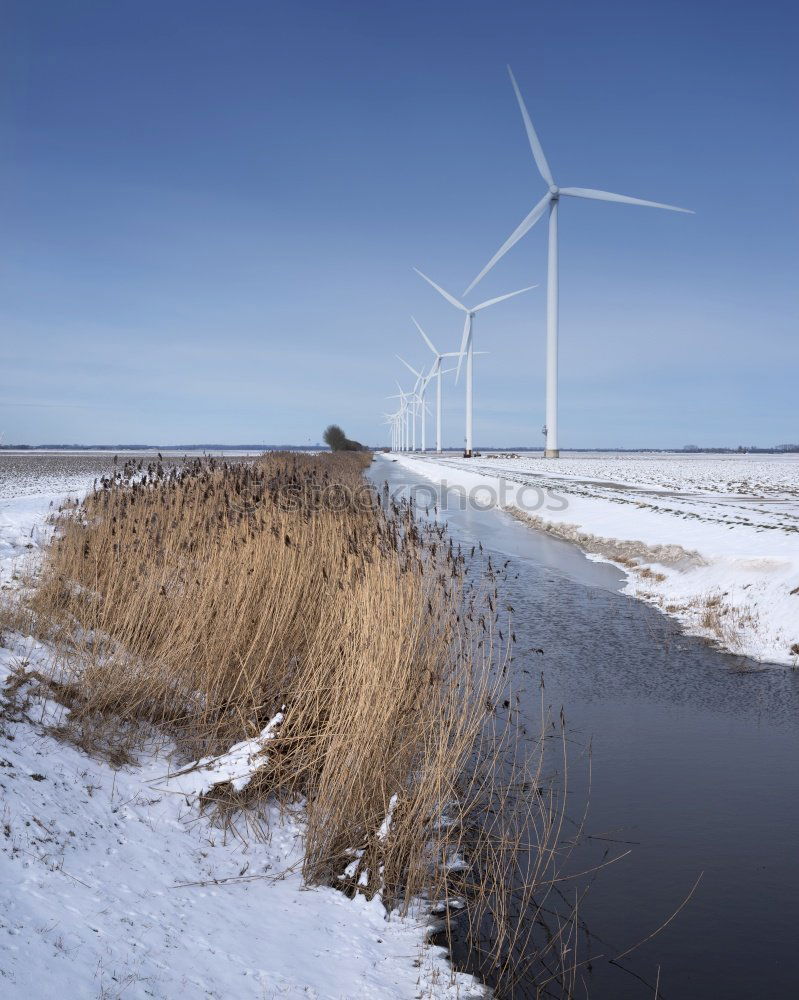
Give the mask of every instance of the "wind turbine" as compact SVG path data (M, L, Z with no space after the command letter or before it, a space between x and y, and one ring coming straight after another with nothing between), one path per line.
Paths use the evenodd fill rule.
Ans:
M557 425L558 411L557 399L558 379L558 236L557 221L559 200L562 195L573 197L658 208L692 215L693 211L666 204L593 189L572 187L562 188L556 185L513 73L508 65L510 78L519 106L535 162L549 190L522 221L466 290L466 295L502 257L532 228L549 207L548 273L547 292L547 363L546 386L546 457L559 457Z
M466 356L466 395L465 446L464 457L472 457L473 449L473 340L474 321L476 314L483 309L537 287L537 285L530 286L488 300L472 307L467 307L418 269L414 268L417 274L425 280L448 301L466 314L457 367L456 382L459 378L463 357Z
M401 401L401 405L405 418L405 450L416 451L416 411L415 407L410 401L414 400L415 391L405 392L397 381L397 384Z
M421 451L426 452L426 413L425 394L428 386L433 376L432 368L431 372L425 375L423 369L418 371L411 366L407 361L398 355L395 356L410 372L416 376L416 382L414 386L413 394L419 402L421 409Z
M416 451L417 404L418 396L415 385L413 390L404 394L403 403L406 410L406 421L410 416L410 446L407 450Z
M391 451L398 451L399 433L399 427L400 411L396 412L392 414L383 413L385 419L383 422L391 427Z
M399 412L400 420L400 450L408 450L409 438L409 422L410 408L407 401L414 394L405 392L397 382L399 393L391 395L385 398L394 399L400 399L400 408ZM414 440L415 438L415 416L414 418Z
M442 450L442 436L441 432L442 422L442 374L446 374L456 369L450 369L446 372L442 372L441 365L443 358L460 356L458 352L439 352L415 318L411 318L425 342L435 356L434 362L429 375L429 379L436 378L436 450L439 454Z
M422 403L422 418L421 437L422 451L425 451L425 428L424 405L424 395L427 384L423 372L415 369L399 355L394 355L416 378L412 393L413 399ZM415 437L414 439L414 452L415 450ZM414 421L415 419L415 410L414 412ZM419 391L421 385L421 392Z

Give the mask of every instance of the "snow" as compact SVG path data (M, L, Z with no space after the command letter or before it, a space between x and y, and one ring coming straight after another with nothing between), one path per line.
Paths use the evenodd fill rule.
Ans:
M731 651L767 663L799 666L799 591L799 456L577 455L556 460L497 454L468 459L451 456L397 456L400 463L432 480L469 493L484 506L493 502L542 529L580 545L592 559L615 563L627 572L626 592L650 602L678 618L690 633L705 635Z
M188 998L351 998L472 997L486 994L470 977L453 973L442 949L427 945L424 936L435 921L421 910L406 919L388 915L379 899L351 898L329 887L307 887L301 879L303 819L301 808L289 815L268 807L268 838L253 837L242 822L223 828L198 807L197 797L222 780L242 788L262 762L281 715L275 716L259 736L176 772L165 753L143 757L135 766L117 769L56 738L50 730L68 711L38 689L34 672L47 665L49 650L32 637L6 633L0 653L0 684L24 670L24 710L9 703L7 690L0 703L0 991L3 998L61 997ZM59 495L49 483L47 494L0 498L0 575L6 587L18 586L18 569L49 536L43 519L76 484L71 481Z
M0 587L9 586L41 550L51 536L51 530L45 521L69 495L48 493L37 496L26 496L9 499L0 499Z
M187 802L194 804L217 785L229 783L236 792L243 790L260 767L267 762L267 742L274 737L276 729L284 719L283 712L278 712L257 737L239 742L221 755L202 758L191 765L166 775L155 786L168 791L178 792L186 797Z
M395 808L399 797L395 794L391 796L387 813L382 822L376 836L379 841L385 841L389 834Z

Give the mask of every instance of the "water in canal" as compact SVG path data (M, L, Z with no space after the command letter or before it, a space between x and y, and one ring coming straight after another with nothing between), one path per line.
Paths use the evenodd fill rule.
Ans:
M581 850L601 860L602 851L630 854L600 872L581 905L581 915L591 939L580 943L583 958L596 956L582 974L591 996L603 1000L654 997L659 968L659 995L667 1000L745 1000L799 996L799 848L799 670L765 666L718 651L699 639L684 636L676 623L648 605L620 593L621 572L588 560L573 546L534 531L498 510L441 511L455 540L470 546L478 541L512 563L502 587L515 612L517 688L527 682L525 697L533 726L539 711L538 675L543 669L547 701L557 714L563 707L573 747L591 745L590 793L586 754L569 769L569 804L578 820L588 798L588 819ZM382 457L369 472L374 482L388 481L391 489L431 483ZM617 966L609 961L659 928L682 903L701 874L701 881L687 904L666 927Z

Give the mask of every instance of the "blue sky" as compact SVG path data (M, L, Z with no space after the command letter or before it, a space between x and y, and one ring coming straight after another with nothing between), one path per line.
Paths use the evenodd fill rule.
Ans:
M364 441L381 441L380 413L401 369L395 350L415 364L428 356L408 317L412 312L446 350L458 345L461 317L411 271L415 264L458 295L545 190L533 163L504 66L511 62L558 183L596 187L694 208L695 216L569 199L561 209L561 446L570 447L775 443L799 440L797 117L799 14L789 2L561 2L273 2L5 0L0 55L0 214L0 430L6 442L310 442L333 419ZM543 287L481 316L476 347L492 352L476 366L476 444L540 445L544 408L546 227L540 224L477 286L475 301L538 281ZM462 444L462 389L446 382L445 443Z

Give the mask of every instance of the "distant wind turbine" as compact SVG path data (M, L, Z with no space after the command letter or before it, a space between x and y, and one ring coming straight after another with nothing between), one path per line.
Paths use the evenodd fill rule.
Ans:
M420 404L421 410L421 451L426 452L426 422L425 413L426 409L424 399L427 387L431 378L429 374L426 377L423 370L417 370L410 365L406 360L398 355L395 355L400 362L416 377L416 381L414 385L413 394Z
M384 423L390 425L391 429L391 452L399 450L401 409L392 414L383 413Z
M466 306L422 272L414 268L417 274L426 281L454 306L463 311L466 315L460 349L458 353L458 363L456 377L456 383L459 378L463 357L466 356L466 382L465 457L472 457L473 446L473 334L475 317L478 312L488 307L537 287L537 285L530 286L491 299L472 307Z
M391 395L385 398L400 400L400 450L407 450L410 442L410 436L409 419L411 412L411 408L408 404L408 399L412 397L413 393L406 393L397 381L396 383L400 393ZM413 423L414 427L414 451L415 449L415 414Z
M557 397L558 383L558 246L557 213L560 195L657 208L689 214L695 214L689 210L670 205L592 189L572 187L562 188L556 185L512 71L508 65L508 71L519 106L535 162L549 190L519 225L463 293L468 293L485 275L536 223L548 207L549 211L548 277L547 290L547 359L546 392L546 457L559 456L557 427L558 411Z
M436 377L436 450L439 454L442 450L442 375L456 369L451 369L446 372L442 372L441 363L444 357L458 357L460 352L439 352L413 315L412 320L423 339L435 356L433 365L429 374L429 378Z

